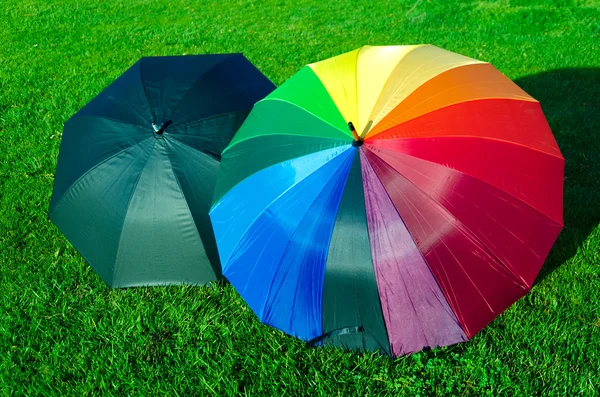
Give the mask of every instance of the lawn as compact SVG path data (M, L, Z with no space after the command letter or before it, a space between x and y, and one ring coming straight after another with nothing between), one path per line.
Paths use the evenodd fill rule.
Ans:
M178 0L80 1L2 0L0 7L0 307L0 395L234 395L263 396L443 395L506 396L600 395L600 33L600 1L407 1L218 1ZM373 354L359 354L332 348L312 348L260 323L230 285L109 290L47 217L63 122L143 55L242 52L279 85L304 65L368 44L411 44L430 43L492 64L540 101L566 160L565 195L565 227L530 294L520 300L470 342L396 359Z

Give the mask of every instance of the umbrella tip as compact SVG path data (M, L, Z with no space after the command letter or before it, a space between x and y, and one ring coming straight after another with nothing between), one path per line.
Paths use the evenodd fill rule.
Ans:
M353 146L357 147L362 145L364 141L364 139L359 136L352 122L348 122L348 126L351 132L354 139L353 144Z

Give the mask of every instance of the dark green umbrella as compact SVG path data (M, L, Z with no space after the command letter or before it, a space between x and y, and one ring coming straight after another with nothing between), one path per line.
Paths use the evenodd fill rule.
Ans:
M142 58L107 88L65 123L49 214L51 219L106 283L112 287L177 284L202 284L220 278L221 271L212 229L208 215L221 152L227 145L255 103L273 90L275 86L241 54Z

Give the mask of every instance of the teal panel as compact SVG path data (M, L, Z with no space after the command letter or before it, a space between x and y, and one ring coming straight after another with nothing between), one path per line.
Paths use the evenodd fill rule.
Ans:
M167 153L167 144L163 138L157 138L152 152L140 176L129 204L121 235L114 273L113 287L126 287L144 285L162 285L188 283L193 284L202 284L215 279L215 274L209 262L190 210L176 178Z
M323 335L331 334L323 339L323 343L353 349L370 351L378 349L390 355L389 342L383 317L371 254L359 152L357 149L341 201L333 231L326 265L323 298ZM347 330L360 330L357 332L344 332Z

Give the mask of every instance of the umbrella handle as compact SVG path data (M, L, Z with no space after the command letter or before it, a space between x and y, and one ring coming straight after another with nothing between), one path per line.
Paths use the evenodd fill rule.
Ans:
M307 344L309 346L315 346L324 340L331 337L339 336L364 332L364 326L349 326L351 327L346 327L333 330L319 336L308 341Z
M364 141L364 139L359 136L352 122L348 122L348 126L351 132L354 139L353 145L356 146L361 146Z
M172 120L169 120L165 122L159 125L158 125L154 123L152 124L154 131L155 135L162 135L162 134L167 127L172 124Z

